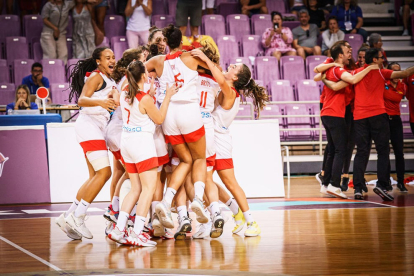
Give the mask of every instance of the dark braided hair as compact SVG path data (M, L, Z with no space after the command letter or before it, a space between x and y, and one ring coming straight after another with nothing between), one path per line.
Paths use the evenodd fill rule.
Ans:
M122 58L118 60L114 68L112 75L113 80L117 83L126 75L126 71L129 64L134 60L139 60L143 51L142 47L138 47L138 48L129 49L125 51L124 52Z
M182 39L182 34L179 28L176 28L173 24L169 24L167 27L163 28L162 32L167 41L167 45L169 46L171 50L178 48L180 46Z
M85 79L86 73L96 70L98 66L96 60L99 60L103 51L111 48L105 47L95 48L91 58L86 59L78 61L76 64L70 66L68 69L71 73L69 79L70 86L69 103L74 98L76 98L76 104L80 96L85 83Z
M252 80L252 75L249 68L244 63L238 74L236 76L239 78L233 82L235 89L246 97L250 97L254 99L255 110L260 117L260 112L264 107L269 100L269 98L264 87L257 85L253 79Z
M150 45L149 46L149 55L147 56L147 60L148 60L155 56L160 55L159 51L158 46L157 44L152 44Z
M138 85L138 82L146 71L145 65L140 61L135 61L128 65L126 72L127 73L128 85L128 91L126 91L126 98L130 100L130 104L132 105L135 97L137 93L141 93L141 91Z

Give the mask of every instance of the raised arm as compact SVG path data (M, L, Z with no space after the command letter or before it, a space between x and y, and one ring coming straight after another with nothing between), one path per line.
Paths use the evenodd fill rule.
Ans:
M334 91L338 91L342 89L347 87L349 84L346 82L342 81L336 82L330 81L325 78L322 78L323 83L329 88L333 90Z
M341 79L351 84L355 84L362 80L371 70L379 69L378 65L371 65L366 68L358 73L354 75L349 74L351 73L345 72L341 75Z
M343 67L343 65L336 63L331 63L325 64L323 63L318 65L314 68L314 72L317 73L322 73L333 67Z
M394 71L391 75L391 79L401 79L406 78L414 74L414 66L410 67L405 70L401 71Z

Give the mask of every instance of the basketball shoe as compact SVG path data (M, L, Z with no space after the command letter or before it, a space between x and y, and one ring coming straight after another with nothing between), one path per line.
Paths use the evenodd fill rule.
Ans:
M126 242L127 245L137 246L148 247L155 246L158 244L155 242L150 240L145 236L144 236L142 232L140 235L138 235L134 232L133 228L128 228Z
M340 187L336 187L331 184L329 184L327 188L327 193L336 197L344 199L347 199L347 197L342 191Z
M85 224L86 218L86 214L84 214L76 218L73 211L66 219L65 217L66 224L73 230L84 237L88 239L92 239L93 237L92 233L90 231L86 226Z
M171 207L168 203L163 200L158 204L156 205L155 210L159 220L164 227L169 228L174 228L174 224L171 213Z
M108 238L109 238L114 241L121 244L127 244L126 241L127 235L126 230L123 231L119 230L119 228L115 226L115 228L108 234Z
M112 207L112 203L111 205L109 205L107 209L106 210L106 211L103 216L104 216L104 218L110 221L117 223L117 220L119 215L119 211L114 211Z
M196 196L190 206L193 212L196 213L196 218L199 223L206 223L208 222L208 218L206 214L205 213L203 202Z
M115 228L116 224L110 221L108 221L106 222L105 235L108 236L111 231Z
M217 238L221 236L223 232L224 222L224 221L220 213L215 213L212 219L212 227L210 233L210 237L213 238Z
M233 234L236 234L241 231L246 223L245 217L244 217L243 213L239 207L238 212L236 215L233 215L233 218L236 225L232 231Z
M256 222L252 222L247 224L247 229L244 234L247 237L254 237L260 235L261 231L261 230L257 223Z
M200 224L198 230L192 237L195 239L203 239L209 236L212 228L212 223L210 220L208 223L204 224Z
M67 227L65 219L65 214L67 213L63 212L59 217L55 219L55 222L66 235L70 238L74 240L79 240L83 237L69 227Z
M153 231L153 235L156 237L161 237L165 235L165 228L161 223L158 218L157 214L154 214L153 220L152 223Z
M174 238L177 240L184 240L186 237L187 232L192 230L191 224L191 220L187 217L183 217L183 218L178 217L179 226L178 226L175 235L174 233Z

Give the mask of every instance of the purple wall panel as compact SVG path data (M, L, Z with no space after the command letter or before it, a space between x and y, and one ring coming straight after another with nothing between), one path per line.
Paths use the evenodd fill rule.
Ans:
M4 156L10 158L5 163L0 181L0 204L33 203L50 202L50 188L47 161L45 138L44 129L20 129L18 130L0 130L0 151Z

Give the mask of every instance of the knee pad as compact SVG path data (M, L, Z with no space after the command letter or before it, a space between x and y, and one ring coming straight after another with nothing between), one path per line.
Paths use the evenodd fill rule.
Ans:
M98 171L106 167L109 167L110 165L108 153L107 151L100 150L98 151L87 152L86 155L88 159L95 171Z

